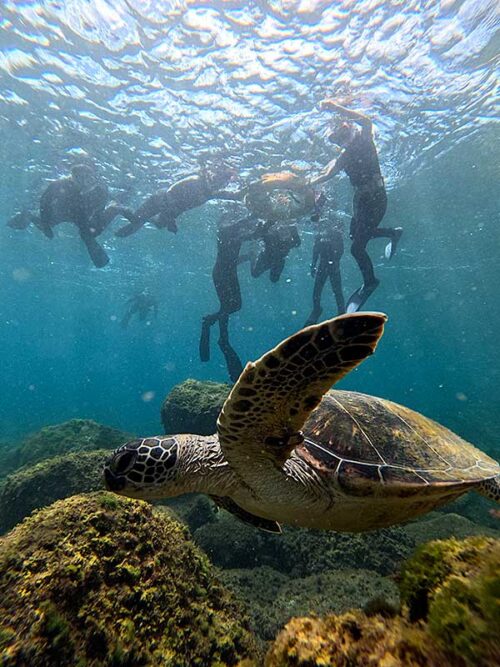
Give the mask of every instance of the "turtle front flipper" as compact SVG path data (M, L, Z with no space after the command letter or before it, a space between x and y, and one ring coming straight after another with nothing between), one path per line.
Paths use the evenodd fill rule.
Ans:
M253 514L243 509L229 497L224 497L211 495L210 497L217 505L219 507L227 511L244 523L268 532L276 534L281 534L282 532L280 524L276 521L263 518Z
M280 467L302 440L300 431L312 411L317 407L325 393L351 370L373 353L382 334L386 316L380 313L357 313L341 316L303 329L282 342L255 362L247 365L225 403L218 420L218 433L223 452L228 461L242 479L249 478L249 473L256 462L265 459Z

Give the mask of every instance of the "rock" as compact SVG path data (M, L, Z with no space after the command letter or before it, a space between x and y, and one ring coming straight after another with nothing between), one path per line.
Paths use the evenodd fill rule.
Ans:
M400 563L409 556L415 545L414 540L400 527L389 528L369 533L341 533L284 527L282 536L269 534L244 524L225 512L221 512L218 520L199 528L194 534L195 540L215 564L224 568L256 567L266 565L294 577L303 577L334 568L343 569L359 568L371 570L383 575L390 574L397 570Z
M292 579L268 567L249 569L227 570L221 572L222 581L232 590L246 607L252 622L252 628L261 640L272 640L281 627L293 617L312 614L339 613L358 607L365 607L383 599L387 607L399 610L399 595L396 585L390 580L368 570L330 570L304 578Z
M498 640L498 630L500 626L500 540L478 536L460 540L453 539L432 542L422 545L403 568L400 588L403 600L408 610L408 616L411 621L425 621L430 635L440 647L454 658L456 665L485 666L500 664L500 644Z
M277 637L266 656L265 667L440 667L459 667L447 659L419 628L410 630L402 618L386 618L382 616L368 616L359 610L338 616L330 615L323 618L296 618L291 620Z
M56 425L44 427L38 432L28 436L25 440L11 450L7 466L2 466L4 474L28 464L33 464L60 455L75 451L89 451L99 449L114 449L135 436L114 428L102 425L88 419L75 419Z
M31 466L26 466L7 476L0 484L0 534L4 533L30 514L34 510L47 506L60 499L80 493L94 491L103 488L103 480L102 471L105 460L109 457L109 452L105 450L98 451L73 453L55 457Z
M61 500L32 516L0 540L0 665L15 665L72 667L79 665L90 667L154 665L168 667L251 665L255 646L239 607L215 578L208 560L189 540L184 527L156 511L149 504L104 493Z
M445 514L441 512L433 512L425 517L409 524L404 527L405 532L414 540L416 544L421 544L433 540L440 539L446 539L452 537L460 539L471 536L478 535L483 535L500 538L500 531L492 529L476 523L458 514Z
M222 407L231 389L230 385L213 382L188 379L172 389L164 401L161 408L161 420L166 434L185 433L193 433L201 435L210 435L216 432L216 421Z

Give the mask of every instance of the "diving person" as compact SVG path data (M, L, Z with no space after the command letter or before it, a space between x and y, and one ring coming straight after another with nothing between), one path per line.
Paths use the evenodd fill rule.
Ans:
M108 206L109 194L106 184L98 179L93 169L85 164L78 164L72 167L70 176L58 179L47 186L40 198L39 214L25 210L12 217L7 224L13 229L26 229L32 222L49 240L54 237L53 227L63 222L69 222L75 224L93 262L97 268L101 268L109 262L109 257L102 247L97 243L96 239L117 215L127 216L128 208L111 203Z
M393 256L402 233L402 228L383 228L379 227L387 209L387 197L383 178L381 174L377 151L373 138L371 120L363 114L348 109L327 98L320 104L320 108L335 111L349 120L341 122L329 136L329 141L342 147L343 151L338 158L330 162L318 177L311 179L310 184L315 185L325 182L342 171L347 174L354 189L353 204L353 213L350 230L350 237L352 241L351 252L359 267L363 277L363 285L352 294L347 305L347 313L354 312L360 309L379 284L379 280L375 276L372 262L365 248L370 240L379 237L390 239L385 249L385 255L388 260ZM355 124L359 125L361 130L356 129Z
M308 326L317 323L322 313L321 297L325 284L328 278L335 297L339 315L345 312L345 304L342 287L342 281L340 269L340 261L344 251L342 228L340 221L330 215L329 217L324 217L316 224L317 232L314 242L312 260L310 270L311 275L314 279L313 296L313 308L304 326Z
M255 279L267 271L269 271L269 279L274 283L278 282L280 278L285 265L286 258L292 249L301 245L301 242L296 225L293 225L281 222L276 222L270 225L263 225L261 228L260 238L263 244L262 248L255 258L251 258L251 274Z
M121 228L116 232L116 236L123 237L129 236L139 230L146 222L151 220L158 229L166 228L175 234L178 229L176 219L183 213L191 209L201 206L210 200L217 199L219 190L227 185L236 172L226 164L218 164L210 168L206 167L202 168L199 173L187 177L174 183L167 189L159 190L148 198L144 202L135 212L129 211L130 223Z
M127 304L127 309L121 321L121 328L127 328L130 321L134 314L137 314L138 319L141 321L145 321L149 314L154 315L156 320L158 313L158 302L156 298L154 298L147 287L144 290L128 299Z

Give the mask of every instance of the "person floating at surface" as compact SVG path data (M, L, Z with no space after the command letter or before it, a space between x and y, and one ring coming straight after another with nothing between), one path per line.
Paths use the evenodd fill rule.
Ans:
M317 323L322 313L321 297L325 284L328 278L335 297L339 315L345 312L345 303L342 288L342 282L340 270L340 261L344 251L342 228L341 221L331 215L327 217L323 216L316 224L317 232L314 243L310 274L314 278L313 297L313 308L304 326L308 326Z
M137 314L139 320L144 321L150 313L156 318L158 314L158 301L150 292L146 287L143 291L133 296L127 300L127 309L121 321L121 328L127 328L130 321L134 314Z
M26 229L32 222L49 240L54 237L53 227L63 222L69 222L75 224L95 266L101 268L109 262L109 257L102 247L97 243L96 239L117 215L127 216L128 208L111 203L108 206L109 194L106 184L98 180L94 171L89 165L79 164L72 167L70 177L61 178L49 184L40 197L39 215L26 210L13 216L7 223L13 229Z
M351 251L361 271L363 278L363 285L352 294L347 305L347 312L355 312L360 309L379 284L379 280L375 276L372 262L365 248L371 239L381 237L390 239L385 250L385 255L388 260L393 256L402 233L402 228L382 228L378 226L385 215L387 204L387 198L383 179L381 174L377 150L373 140L371 119L362 114L348 109L328 99L320 103L320 108L335 111L362 127L360 131L355 128L352 122L343 122L329 135L329 140L343 148L341 156L329 163L320 175L310 180L311 185L323 183L343 171L348 175L354 189L353 206L353 216L351 221L350 236L352 240Z
M161 189L151 196L134 212L129 211L130 223L121 228L116 232L116 236L123 237L129 236L137 231L148 221L152 220L156 227L160 229L165 228L174 233L178 230L176 219L183 213L191 209L201 206L210 200L217 199L219 190L227 185L235 173L234 169L223 163L209 168L202 168L198 174L192 175L176 182L167 189Z
M240 252L242 244L246 241L254 238L260 225L254 217L250 216L228 224L220 224L217 233L217 255L212 274L214 284L220 306L217 311L203 317L199 348L200 358L203 363L210 360L210 330L215 323L219 322L219 346L224 356L229 375L232 381L236 381L244 368L235 350L230 344L228 330L229 316L242 308L241 291L238 276L238 266L241 262Z
M252 277L257 278L268 270L271 282L275 283L279 281L284 268L286 259L290 251L295 247L299 247L301 242L296 225L282 222L276 222L270 225L266 224L262 226L259 236L263 243L263 247L256 257L251 259L251 273Z

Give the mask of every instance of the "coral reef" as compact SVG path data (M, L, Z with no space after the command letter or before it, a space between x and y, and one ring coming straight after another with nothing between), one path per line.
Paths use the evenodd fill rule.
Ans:
M238 606L214 577L209 562L187 537L186 529L145 503L103 493L98 493L60 501L36 513L0 540L0 664L5 665L104 667L151 665L170 667L250 665L256 647Z
M404 526L405 533L411 536L418 545L433 540L446 539L451 537L461 539L471 536L478 535L482 535L500 538L500 531L475 523L461 515L451 513L433 512L415 521ZM500 522L497 520L496 525L500 529Z
M309 667L331 665L342 667L418 667L496 667L500 662L500 645L498 641L498 629L500 625L500 540L483 537L471 537L464 540L435 541L421 546L403 568L400 585L403 606L401 614L380 613L380 603L366 605L365 610L371 609L370 613L355 611L340 616L330 615L323 618L296 618L289 622L276 639L266 658L266 667Z
M375 573L365 570L342 570L328 571L302 578L291 578L268 567L261 567L252 569L224 570L220 575L222 580L236 595L247 609L252 622L252 628L261 639L272 640L281 627L293 617L310 614L341 613L356 607L363 608L383 599L388 607L398 610L399 606L399 593L394 582Z
M422 545L403 568L400 588L403 600L408 610L408 616L411 621L426 620L429 633L441 648L454 657L456 665L500 665L500 644L498 640L498 630L500 626L500 540L484 537L472 537L462 541L454 539L432 542Z
M346 613L340 616L330 615L323 618L296 618L291 620L278 636L266 656L265 667L404 667L456 667L439 650L434 644L428 642L424 632L419 629L410 629L402 619L379 616L368 616L360 611Z
M370 533L358 534L340 533L284 527L283 535L277 536L257 530L244 524L225 512L221 512L218 520L199 528L194 534L195 540L207 553L213 562L222 568L240 568L266 565L294 577L303 577L334 568L345 569L358 568L371 570L386 575L395 571L401 561L409 556L415 544L413 539L400 527L389 528ZM226 548L231 543L231 549Z
M125 433L117 429L99 424L91 420L83 419L73 419L61 424L44 427L39 432L29 435L18 445L12 448L9 454L8 459L2 467L3 475L28 464L34 464L52 457L68 453L72 451L87 451L99 449L113 449L134 437L130 434Z
M161 409L161 420L166 434L185 433L195 433L201 435L209 435L216 432L216 421L222 407L231 389L230 385L208 381L200 381L192 379L188 379L172 389L163 402Z
M49 505L55 501L80 493L94 491L103 488L103 477L102 472L105 460L109 457L109 452L105 450L72 453L62 456L58 456L31 466L24 467L6 477L0 485L0 534L10 529L34 510Z

